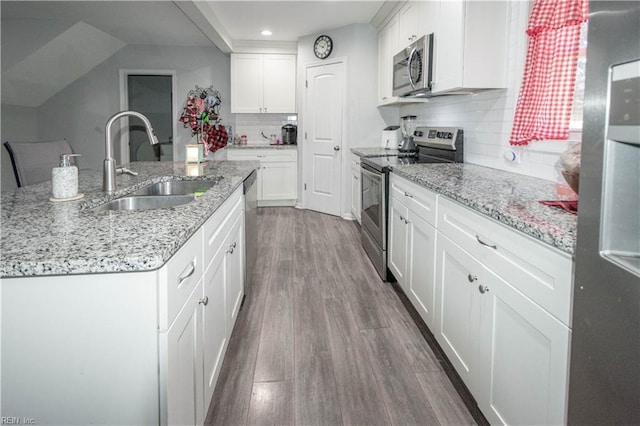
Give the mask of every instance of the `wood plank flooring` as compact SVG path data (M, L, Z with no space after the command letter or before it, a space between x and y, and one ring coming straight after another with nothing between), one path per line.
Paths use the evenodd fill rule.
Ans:
M381 281L360 245L360 232L356 223L314 212L289 208L263 208L258 210L259 230L258 257L250 293L246 298L231 338L207 418L205 423L219 425L322 425L399 425L476 424L442 369L441 365L393 288Z

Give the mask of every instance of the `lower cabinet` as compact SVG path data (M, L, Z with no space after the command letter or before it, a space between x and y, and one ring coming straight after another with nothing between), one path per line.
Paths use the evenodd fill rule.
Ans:
M425 189L419 189L409 182L403 180L392 174L390 185L390 200L388 216L388 266L399 284L422 318L429 327L433 326L435 299L435 250L436 230L432 223L436 213L428 213L435 210L437 195Z
M360 158L358 155L352 154L351 163L351 210L353 217L358 221L356 222L361 223L361 167Z
M167 423L171 425L175 424L188 425L203 424L205 414L203 392L203 324L202 320L203 314L200 304L202 300L203 287L202 280L190 297L166 334L161 337L161 341L166 339L167 373L166 397L167 405Z
M565 311L559 307L570 304L571 262L569 257L500 225L448 200L441 200L438 209L438 233L436 247L436 318L433 332L440 345L475 398L481 410L491 424L565 424L566 416L570 330L567 324L561 321ZM549 310L557 311L557 318Z
M457 372L476 400L480 409L491 424L566 424L566 413L570 336L569 317L572 265L570 256L470 210L391 173L388 240L388 265L404 292L430 329Z
M164 337L167 341L167 418L169 424L203 424L213 394L228 342L240 308L244 293L244 200L239 192L230 199L230 203L221 207L220 217L214 216L203 225L204 239L204 257L205 270L201 281L187 301Z
M297 149L273 149L267 148L255 149L227 148L227 159L233 161L260 161L257 171L257 196L258 206L290 206L295 205L297 198Z

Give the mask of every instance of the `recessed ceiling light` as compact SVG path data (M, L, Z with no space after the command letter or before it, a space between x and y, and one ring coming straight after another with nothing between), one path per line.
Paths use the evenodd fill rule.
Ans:
M268 36L272 35L272 32L269 30L264 30L260 33L264 36Z

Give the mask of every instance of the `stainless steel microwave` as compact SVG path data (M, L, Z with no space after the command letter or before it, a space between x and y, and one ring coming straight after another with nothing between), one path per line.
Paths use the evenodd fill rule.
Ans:
M394 56L393 61L393 80L392 96L403 96L416 95L423 96L428 95L431 91L433 52L433 34L429 34L420 38Z

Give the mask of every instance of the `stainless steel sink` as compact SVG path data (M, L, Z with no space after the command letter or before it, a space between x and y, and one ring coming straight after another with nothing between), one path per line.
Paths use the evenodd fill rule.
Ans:
M218 183L215 181L201 181L177 181L159 182L142 188L130 195L144 195L165 196L174 195L199 194L206 191Z
M96 207L92 210L143 210L167 208L173 207L185 204L195 200L196 196L192 193L191 194L175 195L149 195L129 196L116 199Z

